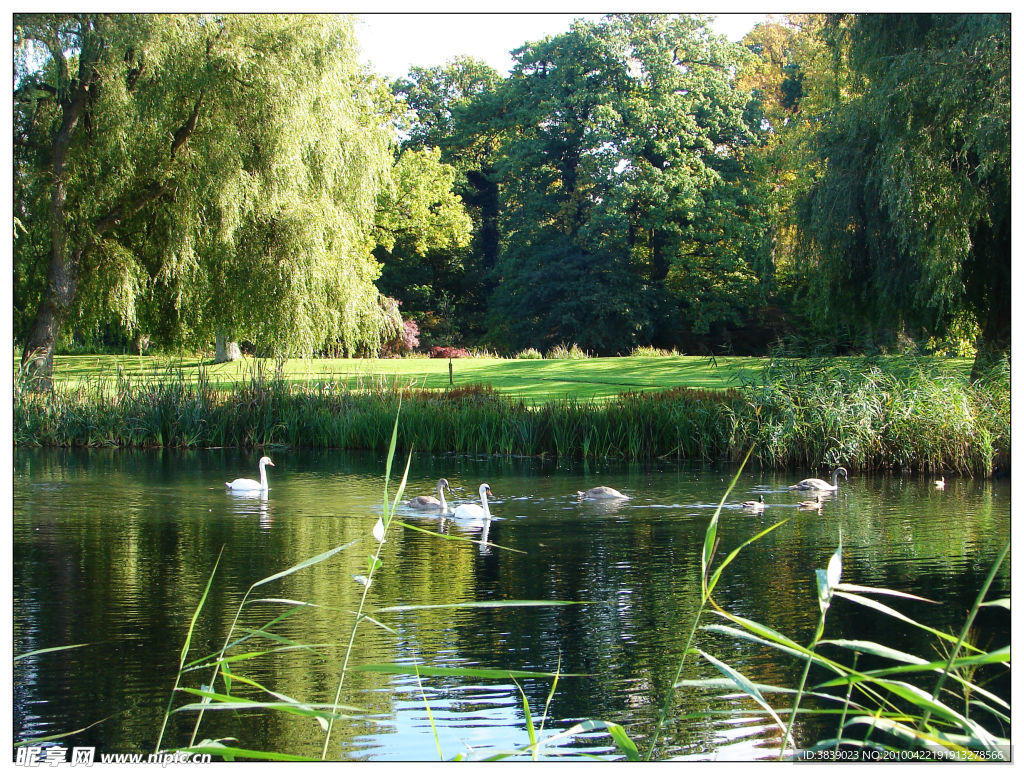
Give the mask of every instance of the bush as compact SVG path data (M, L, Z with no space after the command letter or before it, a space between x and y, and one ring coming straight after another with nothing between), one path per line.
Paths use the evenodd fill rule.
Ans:
M412 320L405 320L402 324L402 328L395 337L383 344L381 348L381 355L385 357L404 355L413 351L420 344L419 335L419 328L416 322Z
M591 356L575 343L568 347L564 344L557 345L549 350L545 356L547 359L586 359Z
M468 358L472 356L466 349L447 346L434 346L430 351L430 358Z
M543 355L539 351L534 348L528 348L515 355L515 359L526 359L530 360L535 359L543 359Z
M629 354L633 357L661 357L676 356L680 354L674 349L670 351L665 349L648 346L638 346Z

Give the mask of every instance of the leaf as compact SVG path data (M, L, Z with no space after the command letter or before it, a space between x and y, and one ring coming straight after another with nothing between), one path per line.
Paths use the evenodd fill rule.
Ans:
M924 665L928 664L927 660L871 641L837 639L829 640L820 640L819 644L829 644L834 645L863 653L890 659L915 665Z
M932 698L930 694L912 684L884 679L873 679L874 683L907 700L927 711L958 725L968 725L968 721L962 714L943 703Z
M767 702L754 684L741 673L724 662L699 649L696 650L739 688L754 700L771 715L781 730L785 733L785 726L775 711Z
M724 570L738 554L745 547L759 540L766 535L786 523L787 519L771 525L745 541L729 553L720 565L716 569L710 581L707 586L707 593L714 589L721 574Z
M966 736L946 736L939 733L933 733L912 728L896 720L873 716L858 716L848 720L845 726L866 725L872 728L878 728L898 738L908 745L923 748L934 753L945 753L958 760L980 758L970 750L969 746L979 749L987 748L982 742Z
M254 588L278 579L287 576L300 570L326 560L335 554L357 543L357 541L352 541L347 544L340 546L334 548L314 557L309 558L283 571L274 574L252 584L250 588Z
M891 589L875 587L869 587L860 585L844 583L839 583L835 585L835 589L850 592L861 592L878 594L899 597L906 599L936 604L936 601L916 595Z
M307 716L317 714L328 716L335 710L342 709L357 714L367 713L367 709L350 706L337 706L326 703L306 703L301 706L288 702L264 702L240 698L206 690L183 687L177 691L202 697L205 701L175 708L175 713L187 710L222 710L264 708L281 710Z
M820 610L824 612L828 609L831 596L828 582L827 571L822 569L816 569L815 572L818 600Z
M873 609L897 619L913 625L949 642L953 643L957 643L957 638L948 634L922 624L901 613L883 604L860 595L851 594L844 591L836 590L834 594Z
M611 722L603 722L616 745L626 756L629 761L641 761L641 757L635 744L628 735L625 730L621 725Z
M361 618L362 619L368 621L378 627L393 635L397 635L400 633L376 619L364 613Z
M221 757L228 761L233 761L235 756L249 759L273 761L317 761L312 758L274 752L268 752L227 746L215 741L203 741L196 745L175 750L192 753L206 753Z
M1010 602L1010 598L1003 598L984 602L980 605L984 606L988 606L1005 608L1007 610L1011 610Z
M496 548L504 551L525 554L527 553L523 550L507 547L492 543L461 536L441 534L412 524L401 521L395 522L404 529L412 530L430 535L442 540L453 541L458 541Z
M372 581L371 579L364 575L359 574L357 575L352 575L353 580L367 588L371 585Z
M840 582L842 567L842 541L840 534L840 539L838 547L831 557L827 568L828 584L830 589L835 588Z
M688 679L680 681L675 684L676 688L684 687L714 689L735 689L737 684L728 678L713 678L709 679ZM812 696L840 704L850 704L859 709L861 706L845 697L833 695L825 692L809 691L804 690L803 696ZM763 694L778 694L795 695L799 693L797 689L753 682L753 685ZM734 711L722 711L728 715Z
M564 601L511 600L500 600L498 601L470 601L461 603L443 604L404 605L390 606L378 609L378 613L383 612L396 612L433 609L465 609L488 608L522 607L559 606L592 604L596 601L584 601L580 602Z
M383 520L379 517L374 526L372 533L374 538L379 544L383 544L385 541L385 530Z
M574 674L506 669L471 668L444 668L428 667L420 665L399 663L385 663L357 666L353 669L357 671L381 673L400 675L413 675L418 674L424 676L508 679L525 677L536 678L550 678L558 676L581 676L587 674Z
M14 662L42 654L78 648L84 647L93 644L87 643L69 645L45 648L27 652L14 656L12 660Z

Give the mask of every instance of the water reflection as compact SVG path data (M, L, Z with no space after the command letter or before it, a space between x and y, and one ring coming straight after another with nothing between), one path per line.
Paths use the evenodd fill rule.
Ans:
M194 636L195 656L220 648L248 586L330 549L354 542L352 550L268 585L265 597L312 603L273 625L273 637L327 646L312 653L298 648L237 666L245 678L306 702L330 701L340 668L340 633L347 635L363 588L350 579L365 572L373 525L383 511L382 456L276 450L273 489L253 496L225 492L223 472L240 470L251 456L230 451L142 452L16 450L14 506L14 653L104 638L104 645L17 662L14 724L17 736L58 734L113 716L70 742L126 752L155 744L186 630L222 547L224 551ZM366 601L381 627L361 628L351 665L406 663L434 667L474 667L563 673L549 707L550 731L588 717L622 722L639 743L649 734L679 661L682 640L700 600L700 556L705 528L732 479L732 470L713 466L621 465L562 466L533 459L414 456L406 491L431 493L442 475L452 483L454 504L473 501L481 481L492 486L491 519L466 520L399 507L400 520L428 532L392 527ZM718 587L716 603L803 641L818 620L814 570L824 567L842 536L845 581L887 587L940 600L928 624L951 630L972 601L1010 529L1010 483L950 478L941 492L926 478L852 475L818 513L796 509L809 495L786 489L797 476L751 471L742 476L720 515L721 552L726 554L775 521L787 523L739 553ZM446 755L508 748L527 739L520 689L506 681L351 671L343 701L368 713L341 726L337 758L437 758L434 734L425 716L426 695ZM665 753L750 757L773 740L749 708L739 703L732 719L678 722L664 732ZM205 735L237 737L249 747L316 756L322 743L314 725L253 712L203 720ZM714 643L753 680L791 686L799 668L748 644ZM894 628L836 604L829 626L845 636L886 641ZM612 481L633 500L580 503L574 494L596 481ZM496 600L573 601L575 606L452 608L454 604ZM520 684L536 715L547 704L552 681L531 677ZM254 632L280 615L264 606L245 610L241 625ZM1008 643L1008 627L999 611L987 611L983 636ZM563 744L570 749L608 753L608 738L596 734ZM170 733L174 745L188 739L194 719L179 714ZM743 513L738 504L763 493L768 507L760 514ZM907 631L900 647L928 653L921 635ZM1009 594L1009 572L1000 572L992 598ZM694 662L694 678L716 677L714 669Z
M227 496L232 500L233 512L239 516L245 517L257 515L260 528L264 532L269 531L273 523L273 519L270 498L267 490L227 490Z

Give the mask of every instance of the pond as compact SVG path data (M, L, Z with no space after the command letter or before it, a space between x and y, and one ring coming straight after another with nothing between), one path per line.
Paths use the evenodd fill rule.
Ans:
M347 671L340 703L353 707L332 728L328 758L355 761L475 759L529 744L524 693L536 727L547 709L542 738L589 718L617 722L644 751L673 681L700 597L701 549L706 528L736 469L712 465L595 463L564 465L533 459L413 455L406 495L433 494L438 477L451 481L453 502L474 501L479 483L489 483L493 496L485 546L480 528L400 508L399 518L430 533L392 525L369 591L348 666L404 663L406 673ZM265 626L275 639L254 637L231 652L269 652L233 664L235 694L271 700L251 684L309 704L333 702L363 585L375 524L382 513L385 462L381 455L273 449L269 497L240 497L226 492L225 480L255 476L258 455L237 451L14 450L13 654L80 644L77 648L34 655L14 662L13 719L15 741L54 736L63 746L94 746L98 754L155 750L192 617L213 574L192 638L189 660L215 653L227 639ZM807 644L818 619L815 577L842 540L844 581L924 595L939 604L888 603L932 626L957 632L1010 530L1010 481L948 478L944 491L922 476L851 475L818 511L799 511L788 484L815 473L746 470L722 511L720 557L774 522L786 523L741 551L722 577L714 602ZM656 756L751 760L771 754L782 737L749 699L720 699L724 691L677 689ZM320 757L325 730L311 717L253 708L204 714L196 740L234 738L240 748ZM831 609L826 635L878 641L933 658L933 642L913 628L843 600ZM701 631L697 645L760 682L796 686L802 665L767 648ZM617 756L608 734L594 732L553 741L540 758L590 754ZM561 673L559 677L490 678L424 674L431 668L481 668ZM990 608L979 624L982 645L1009 645L1009 615ZM187 745L197 714L171 713L163 748ZM633 499L608 505L579 503L574 493L601 484L619 488ZM336 547L357 542L325 560L255 588L236 623L239 605L252 584ZM573 606L381 608L521 600L571 601ZM687 657L683 677L718 677L708 661ZM180 685L197 688L211 681L210 667L185 673ZM746 513L733 504L762 494L769 506L762 514ZM1010 596L1008 562L989 597ZM199 699L179 692L174 707ZM392 493L406 460L392 474ZM309 606L251 600L304 601Z

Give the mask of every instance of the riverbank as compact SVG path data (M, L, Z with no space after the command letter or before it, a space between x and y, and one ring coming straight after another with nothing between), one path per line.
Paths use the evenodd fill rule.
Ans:
M536 404L481 383L440 390L406 388L381 380L355 390L331 380L288 381L254 373L226 388L213 385L208 378L144 380L122 374L118 379L87 381L44 394L15 390L13 439L17 445L78 446L267 448L277 446L386 450L395 416L401 402L400 448L420 451L581 458L740 460L753 445L755 459L769 467L831 468L840 465L852 470L911 470L989 475L997 465L1006 472L1010 456L1009 365L1004 364L976 383L923 359L772 360L736 387L714 390L683 388L626 392L605 400L569 397Z

